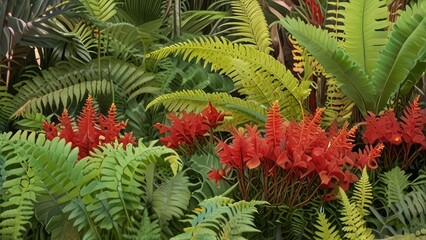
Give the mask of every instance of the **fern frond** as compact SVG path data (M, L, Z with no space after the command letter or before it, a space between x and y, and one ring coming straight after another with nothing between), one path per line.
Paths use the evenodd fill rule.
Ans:
M320 213L318 214L317 225L314 226L320 231L315 231L316 236L315 237L316 240L340 240L339 232L336 230L336 226L332 226L328 221L326 217L325 213Z
M325 27L329 32L330 36L331 36L339 40L341 41L339 42L344 42L345 37L344 30L344 22L343 24L344 19L342 13L344 9L340 0L331 0L327 1L327 16L325 22Z
M116 13L116 5L117 5L116 1L112 0L80 0L80 1L84 6L86 10L92 18L93 17L103 22L105 22L115 15Z
M0 131L4 131L8 128L7 126L10 118L13 112L13 108L11 103L13 99L13 95L7 92L7 87L5 86L0 86Z
M381 181L387 186L386 193L387 203L390 204L401 201L404 197L406 193L406 190L409 185L409 180L410 174L405 174L405 171L400 169L399 167L396 167L385 173L381 176Z
M376 90L374 97L377 104L375 110L376 113L383 109L392 95L397 92L400 86L407 77L412 69L416 66L417 62L425 58L426 40L423 36L426 31L426 1L420 1L419 3L407 8L401 15L397 21L392 27L392 31L388 41L381 52L377 67L374 71L373 83Z
M37 196L44 191L42 185L33 168L29 166L29 160L32 156L26 153L25 148L20 143L21 139L26 140L35 144L43 144L45 138L41 137L37 138L34 132L28 135L28 132L18 132L13 136L9 133L0 134L0 171L1 184L0 191L1 195L0 202L0 236L5 239L22 239L28 231L28 228L31 224L31 220L34 215L34 205Z
M257 211L255 206L267 204L263 201L250 201L252 202L241 201L234 203L232 199L220 196L218 196L208 199L207 199L200 203L200 208L195 210L195 214L188 215L189 219L184 221L191 223L191 227L185 228L185 233L179 235L173 238L173 240L186 239L196 239L204 237L208 239L212 238L227 239L244 239L241 234L249 232L258 232L253 223L254 218L253 214Z
M389 14L387 10L386 2L382 0L359 0L357 1L350 1L350 3L341 3L345 10L342 11L345 36L344 48L349 56L352 58L365 73L372 77L372 72L376 67L380 54L381 49L383 48L387 40L387 31L383 31L390 25L388 18Z
M327 90L325 108L323 116L322 123L321 121L322 126L328 126L335 121L339 124L346 122L351 118L354 105L351 99L341 91L338 86L336 79L327 75L326 77L331 77L326 79Z
M230 17L231 21L222 25L227 26L227 31L230 32L229 36L236 37L235 43L247 43L251 44L260 51L268 54L272 50L271 46L271 42L269 31L266 20L264 16L263 11L258 1L246 0L234 0L230 2L234 16Z
M207 106L209 102L219 110L232 112L232 119L233 123L240 124L250 121L255 123L264 124L265 122L266 109L251 101L247 101L234 97L227 93L207 93L201 90L184 90L184 91L161 95L147 105L147 109L157 104L161 103L170 111L175 111L175 112L184 110L188 112L192 111L199 112ZM227 116L224 121L231 121Z
M224 38L212 37L201 38L169 46L151 53L146 56L157 59L161 59L169 55L175 55L182 54L184 60L189 61L193 59L198 62L203 59L205 66L210 63L212 70L215 70L232 78L242 94L246 95L249 100L253 100L262 105L267 106L277 100L281 103L283 115L289 118L294 118L299 119L302 115L302 100L306 98L310 92L309 88L310 82L306 81L299 82L290 72L284 68L282 64L271 56L260 51L250 46L232 43L228 40Z
M96 96L100 94L111 94L113 90L116 96L129 100L141 93L153 91L147 84L154 79L153 75L146 73L141 69L132 64L122 61L110 58L102 58L99 65L97 59L85 64L77 63L64 63L57 67L42 71L40 75L35 76L21 87L19 93L14 97L13 106L16 109L14 115L19 115L25 112L43 112L43 108L50 107L54 110L71 103L80 102L89 94ZM101 79L99 79L99 67L101 72Z
M372 205L373 194L372 193L372 186L369 180L366 168L364 168L362 172L361 178L355 183L355 189L353 193L353 199L361 214L361 218L365 218L368 214L369 213L367 209Z
M365 220L362 216L358 208L354 202L350 202L344 190L339 187L339 191L340 201L343 207L341 211L342 217L340 218L344 225L342 229L346 232L344 237L351 240L364 239L374 239L374 235L372 233L371 229L366 228L366 224Z
M161 235L160 234L161 230L159 225L158 220L151 221L147 210L144 210L140 221L136 223L134 227L129 227L129 233L124 234L124 239L133 240L156 240L161 239Z
M393 216L399 219L405 228L412 230L412 228L419 227L423 227L426 222L426 193L423 191L414 191L409 193L408 193L401 199L397 202L396 202L389 206L393 213Z

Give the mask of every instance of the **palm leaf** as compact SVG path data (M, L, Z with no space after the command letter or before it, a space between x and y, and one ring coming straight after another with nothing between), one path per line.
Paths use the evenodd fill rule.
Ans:
M300 82L276 60L272 57L252 47L233 43L224 38L210 37L203 37L203 38L192 40L166 47L148 54L147 57L151 57L157 59L161 59L169 55L183 54L183 60L190 61L194 58L198 63L202 58L204 61L204 65L211 64L211 69L215 70L232 78L242 94L246 95L249 100L253 100L264 106L268 106L277 100L281 103L283 113L286 117L299 119L302 115L302 100L306 98L309 93L309 88L310 82L306 81Z
M147 109L157 104L161 103L170 111L180 111L184 110L188 112L193 111L199 112L207 106L209 102L219 110L232 112L232 119L225 118L225 122L228 121L238 124L244 123L249 121L259 123L265 123L266 110L254 102L252 101L245 101L239 98L233 97L227 93L207 93L201 90L184 90L184 91L161 95L147 105Z
M389 26L387 6L385 1L381 0L361 0L355 1L353 0L348 3L341 3L345 10L342 11L345 36L344 49L345 47L346 52L358 65L363 71L371 77L373 69L375 69L378 61L380 53L387 39L387 31L384 30Z
M324 30L317 28L310 24L306 24L299 19L284 18L279 22L324 66L325 70L335 76L340 88L347 96L351 98L364 114L365 114L368 109L374 106L370 98L374 93L371 82L368 77L360 67L343 50L338 48L338 43L336 39L332 37Z
M420 59L424 57L426 46L426 38L423 37L426 30L426 1L420 1L418 5L414 4L412 7L408 7L401 15L398 20L393 26L392 32L387 43L383 49L380 56L377 67L374 71L373 83L374 87L377 91L374 96L376 103L375 111L376 113L383 109L392 95L396 93L403 82Z
M272 50L271 45L271 40L267 23L265 18L261 7L258 1L246 0L232 0L231 3L232 11L234 15L230 17L231 21L222 25L227 27L226 31L231 33L228 35L236 38L235 43L251 44L262 52L268 54Z

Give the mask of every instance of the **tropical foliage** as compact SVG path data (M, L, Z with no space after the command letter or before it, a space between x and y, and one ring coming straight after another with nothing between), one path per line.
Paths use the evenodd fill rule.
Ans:
M424 239L426 235L426 103L425 60L426 0L170 0L2 0L0 7L0 239L46 240L117 239L293 239Z

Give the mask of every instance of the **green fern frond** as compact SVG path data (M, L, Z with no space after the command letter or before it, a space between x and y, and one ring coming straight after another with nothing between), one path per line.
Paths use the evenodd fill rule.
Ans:
M302 115L302 101L308 96L310 83L309 81L304 81L300 82L278 61L271 56L260 51L250 46L232 43L228 40L224 38L212 37L201 38L172 45L148 54L147 57L151 57L157 59L161 59L169 55L175 55L182 54L184 60L189 61L193 59L198 63L202 58L204 61L204 65L211 64L211 69L215 70L232 78L241 94L247 95L247 99L255 101L260 105L268 106L276 100L280 101L283 114L285 117L299 119Z
M13 107L16 109L14 115L19 115L25 112L43 112L44 108L49 107L55 110L63 106L65 107L72 103L81 102L89 94L96 96L100 94L110 94L114 91L116 98L120 97L129 100L142 93L155 91L147 84L154 79L154 75L146 73L135 65L111 58L96 59L86 64L76 63L63 63L58 67L50 68L41 72L41 75L34 76L31 80L27 80L13 100ZM101 70L101 79L99 79L99 67Z
M8 126L9 118L13 112L12 102L13 98L13 95L7 92L7 87L5 86L0 86L0 131L4 131L8 129Z
M315 231L316 236L315 237L316 240L340 240L339 232L336 230L336 226L332 226L328 221L326 217L325 213L320 213L318 214L317 225L314 226L320 231Z
M426 193L423 191L415 191L408 193L400 200L389 206L392 211L393 215L399 219L405 228L408 228L409 230L413 230L413 228L416 230L423 226L424 227L426 223Z
M325 23L325 27L329 32L330 36L331 36L343 42L345 38L343 22L344 20L342 13L343 8L342 3L340 0L329 0L331 1L327 1L327 15Z
M25 152L25 148L20 143L21 139L26 140L35 144L43 144L45 138L41 137L37 138L35 133L29 134L26 132L18 132L13 136L9 133L0 134L0 171L0 191L1 195L0 202L0 235L2 239L22 239L28 231L28 228L31 224L31 220L34 214L34 205L37 196L44 191L42 185L33 168L29 166L29 158L33 157Z
M369 211L367 210L372 204L373 195L372 192L372 186L370 182L369 183L369 179L366 168L364 168L362 172L361 178L355 183L355 189L353 193L353 200L358 208L361 214L361 217L364 218L368 215Z
M345 233L344 237L351 240L364 239L374 239L374 235L372 233L371 229L366 228L366 222L362 215L360 210L357 206L355 202L350 202L344 190L339 187L339 191L340 201L343 207L341 211L342 217L340 218L344 225L343 230Z
M247 43L251 44L260 51L269 54L272 49L271 46L271 42L268 26L261 7L258 1L246 0L234 0L230 2L234 16L230 17L231 21L222 25L228 26L226 31L230 32L229 36L236 37L235 43L240 43L244 44Z
M80 1L83 5L91 17L94 17L99 20L103 22L105 22L115 15L116 13L116 5L117 5L116 1L112 0L80 0Z
M390 204L401 201L404 197L406 193L406 190L409 185L409 179L410 175L409 174L405 174L405 171L400 169L399 167L396 167L385 173L381 176L381 179L386 186L387 186L386 193L387 203Z
M341 91L338 86L337 81L333 78L328 78L326 84L327 88L325 108L321 122L322 126L328 126L335 121L339 124L345 123L351 118L354 105L351 99Z
M349 56L352 58L365 73L372 77L372 72L376 67L380 53L386 42L388 33L384 31L390 24L388 17L389 14L387 10L386 2L382 0L360 0L356 1L350 1L350 3L341 3L345 10L341 12L343 15L343 20L345 36L344 48Z
M244 123L249 121L262 124L266 122L265 115L266 117L266 109L251 101L247 101L234 97L227 93L207 93L201 90L184 90L184 91L161 95L147 105L147 109L157 104L161 103L170 111L180 111L184 110L188 112L192 111L199 112L207 106L210 101L214 107L220 110L232 112L232 117L233 123L239 124ZM227 116L225 122L230 120Z
M391 34L387 43L381 52L377 67L374 71L373 84L378 93L374 95L377 103L375 111L378 112L384 108L392 95L397 92L401 84L407 77L410 72L416 65L418 61L424 59L426 55L426 38L423 37L426 30L426 1L420 1L418 5L408 6L393 26Z
M342 92L352 99L353 102L358 106L362 113L366 113L368 107L374 106L371 97L374 93L373 89L373 85L368 76L344 50L338 48L338 41L333 37L329 35L327 31L305 23L299 19L284 18L279 22L317 59L325 69L335 77Z
M191 193L189 189L190 182L188 177L184 176L184 172L181 172L175 176L171 178L166 182L161 185L153 192L152 207L155 212L159 218L160 226L167 226L169 221L174 217L179 218L183 216L184 212L187 208L189 201L191 197Z
M140 221L139 221L132 227L128 227L129 231L129 233L124 234L124 239L133 240L156 240L161 239L161 235L160 234L161 230L159 225L158 220L151 221L147 210L144 210Z
M184 221L191 223L191 227L185 228L185 233L179 235L173 238L173 240L188 239L197 239L201 238L206 239L245 239L242 235L243 233L252 232L258 232L253 222L254 218L253 214L257 212L256 206L267 204L265 201L250 201L252 202L240 201L234 203L232 199L220 196L217 196L212 198L207 199L200 203L200 208L195 209L195 214L188 215L188 219Z

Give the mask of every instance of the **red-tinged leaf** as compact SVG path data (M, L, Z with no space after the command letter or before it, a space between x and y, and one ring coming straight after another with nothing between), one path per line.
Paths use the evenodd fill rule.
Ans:
M116 139L120 132L120 131L124 129L127 124L127 122L121 122L117 123L116 120L116 108L114 103L113 103L110 108L108 112L108 116L105 116L101 114L99 116L99 125L101 130L100 133L103 139L103 143L112 143Z
M69 142L74 143L74 137L75 139L75 133L71 123L70 117L69 117L67 109L64 109L64 110L61 117L59 119L63 128L62 128L59 137L65 139L65 140L68 144ZM73 144L73 148L74 147L76 146Z
M129 133L125 133L123 137L119 138L118 141L119 143L123 143L123 148L126 149L126 146L129 144L134 145L136 144L135 139L136 141L136 137L133 136L131 132Z
M96 118L96 113L93 107L92 99L90 95L87 99L81 115L78 119L78 130L77 134L76 145L79 149L79 157L82 158L89 155L90 151L98 146L99 142L100 131L95 128Z
M265 137L268 145L273 149L280 147L281 143L281 142L285 141L286 127L284 123L284 119L282 115L281 116L280 108L278 102L276 100L268 111L267 115L267 119L265 127L266 131Z
M423 148L426 148L426 140L424 135L423 130L425 126L424 121L425 116L423 116L424 112L420 108L418 104L419 96L414 99L414 100L404 111L402 118L401 116L402 124L401 122L402 132L402 137L404 141L411 145L412 144L421 144Z
M205 109L201 111L201 114L205 119L206 124L210 127L208 128L216 128L224 119L224 114L223 112L219 113L215 107L209 101L209 104Z
M51 140L55 137L59 136L58 135L58 133L54 123L49 123L45 121L44 123L43 121L43 127L46 134L46 139Z

